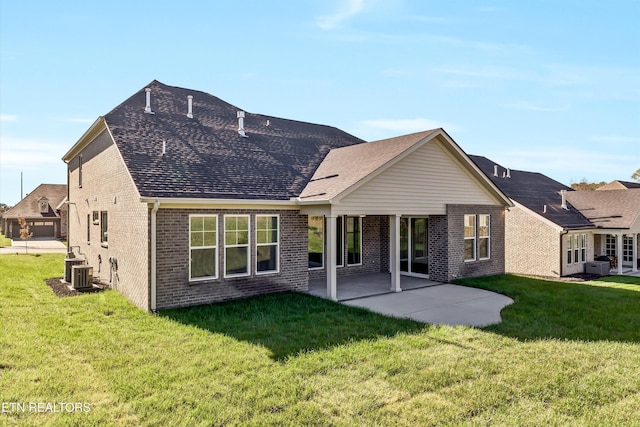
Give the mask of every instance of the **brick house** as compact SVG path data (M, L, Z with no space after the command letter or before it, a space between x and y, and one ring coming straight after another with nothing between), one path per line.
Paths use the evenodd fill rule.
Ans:
M14 206L2 214L2 231L5 236L14 239L20 239L20 225L18 221L18 217L24 217L34 238L64 238L67 233L67 188L66 184L41 184Z
M369 143L333 127L248 113L209 94L152 82L94 123L62 159L67 163L70 200L69 246L95 267L93 271L144 311L209 303L282 290L307 290L310 277L327 279L327 296L335 300L339 277L370 272L390 273L390 288L400 292L404 274L439 280L504 273L504 212L511 202L441 128Z
M576 191L540 173L508 169L484 157L472 155L470 157L511 200L514 206L508 209L505 218L505 268L507 273L552 277L558 277L585 272L585 264L602 257L611 257L616 261L611 264L615 272L621 274L625 271L637 273L640 248L638 237L640 230L640 189L630 189L614 185L618 190L590 191Z

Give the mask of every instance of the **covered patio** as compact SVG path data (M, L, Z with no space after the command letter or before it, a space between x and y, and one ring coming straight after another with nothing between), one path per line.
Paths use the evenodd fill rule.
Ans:
M391 287L392 280L390 273L371 273L367 274L355 275L340 277L337 278L337 301L346 301L360 298L387 294L396 292ZM432 281L428 279L402 275L400 279L402 290L412 290L441 285L441 282ZM315 296L332 299L327 293L327 283L326 279L315 279L309 281L308 293Z

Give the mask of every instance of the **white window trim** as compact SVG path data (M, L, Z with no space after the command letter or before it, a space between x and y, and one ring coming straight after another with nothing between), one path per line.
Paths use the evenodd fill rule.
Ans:
M344 220L343 219L345 230L345 240L347 251L346 249L347 265L348 267L359 266L363 265L363 248L362 244L363 238L363 216L346 216ZM346 242L347 231L346 223L349 218L358 218L359 230L359 237L360 243L359 241L360 255L360 263L348 263L348 242Z
M481 240L487 240L487 257L480 257L479 250L478 251L478 260L486 260L491 259L491 214L478 214L476 222L477 224L476 231L478 239L478 249ZM484 237L479 235L479 227L478 225L480 216L484 216L488 217L488 236Z
M100 211L100 238L101 246L106 248L108 247L109 237L108 225L109 221L108 216L109 218L108 211ZM107 222L106 230L104 230L104 217L105 215L107 219L106 223ZM105 239L105 235L106 233L106 237Z
M323 266L319 267L308 268L309 271L314 271L323 270L325 267L324 263L325 261L325 240L326 226L324 218L324 216L316 215L309 215L308 218L313 217L319 217L323 218L322 223L323 221L322 240L322 258L321 256L322 261L322 265ZM308 220L307 222L307 230L308 228Z
M257 214L255 224L256 240L255 265L255 269L256 275L261 275L278 274L280 271L280 238L281 234L280 225L280 218L279 214ZM261 217L271 218L275 217L277 224L277 241L274 243L258 243L258 218ZM263 247L266 246L276 246L276 270L258 271L258 247Z
M229 214L224 216L223 223L224 227L223 234L223 246L224 254L223 252L224 262L224 278L246 277L251 275L251 216L247 214ZM226 245L226 217L243 217L247 218L248 224L247 228L248 236L247 244ZM226 274L227 260L227 248L234 248L237 247L247 247L247 273Z
M478 232L477 221L477 215L473 214L465 214L463 217L463 253L464 262L472 262L477 261L477 236ZM464 229L466 226L466 221L467 217L472 217L474 222L474 232L472 237L468 237L464 236ZM473 257L469 259L464 258L465 257L464 250L464 243L468 240L473 240Z
M218 279L219 251L218 252L219 234L219 223L217 214L189 214L189 255L189 282L195 282ZM211 217L215 218L216 224L216 246L202 246L192 247L190 238L191 236L191 218L195 217ZM209 276L193 278L190 276L192 275L191 268L191 249L212 249L214 248L216 249L216 255L214 261L214 276Z

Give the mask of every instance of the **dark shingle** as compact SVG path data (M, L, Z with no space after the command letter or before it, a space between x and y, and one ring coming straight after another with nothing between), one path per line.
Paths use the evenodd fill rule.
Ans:
M243 138L238 133L237 108L207 93L169 86L153 80L147 87L151 88L151 109L155 114L144 114L146 92L142 89L106 115L105 120L141 195L152 197L232 198L285 200L300 194L318 166L330 149L364 142L336 128L250 113L245 113L244 126L248 138ZM193 95L193 119L187 118L187 95ZM163 140L166 145L166 155L162 155Z
M469 155L476 164L509 198L535 212L563 228L569 229L591 228L595 225L571 205L567 211L561 207L562 201L560 191L565 189L568 193L574 190L540 173L515 170L510 170L510 178L503 178L503 174L506 174L506 168L483 156ZM494 176L494 166L498 167L498 177ZM546 213L543 212L546 205Z

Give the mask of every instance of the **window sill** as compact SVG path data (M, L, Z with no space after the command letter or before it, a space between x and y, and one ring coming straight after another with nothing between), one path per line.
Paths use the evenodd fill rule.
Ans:
M108 248L108 243L101 243L101 247L106 248Z

